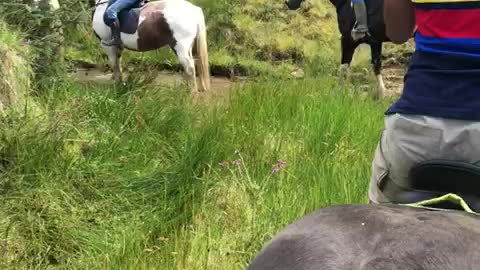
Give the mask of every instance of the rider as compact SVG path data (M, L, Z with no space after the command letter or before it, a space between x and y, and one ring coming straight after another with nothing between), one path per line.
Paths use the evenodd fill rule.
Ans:
M105 45L110 46L116 46L118 47L122 45L121 37L120 24L119 20L118 15L121 11L129 9L140 3L145 2L142 0L113 0L113 4L112 4L106 9L107 16L110 22L109 25L112 31L112 40L104 42Z
M365 5L365 0L352 0L354 10L356 18L356 23L352 31L352 37L354 40L358 40L368 35L367 12L366 3Z
M369 192L369 198L372 203L392 203L392 189L403 190L409 187L408 175L411 168L423 161L439 159L467 162L471 164L477 163L480 159L480 33L476 27L464 27L479 24L480 1L460 2L453 0L384 0L384 14L387 36L395 43L400 44L409 40L416 29L416 48L406 75L402 97L386 111L385 126L372 163L372 175Z

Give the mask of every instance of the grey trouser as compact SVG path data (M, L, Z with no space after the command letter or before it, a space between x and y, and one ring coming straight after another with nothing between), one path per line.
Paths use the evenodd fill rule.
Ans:
M356 27L357 30L362 32L366 32L368 31L367 12L367 8L365 2L365 0L352 0L354 10L356 18L356 20L358 24Z
M372 165L372 175L369 192L369 198L372 203L385 203L390 202L381 191L379 187L382 180L389 178L398 185L405 186L406 181L410 170L413 166L423 161L434 159L438 159L462 161L473 163L480 161L480 121L467 121L447 119L416 115L393 114L385 117L385 127L383 131L381 139L377 147Z

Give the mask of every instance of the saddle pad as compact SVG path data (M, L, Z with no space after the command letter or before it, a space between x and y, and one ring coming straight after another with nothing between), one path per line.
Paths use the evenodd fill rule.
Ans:
M441 210L448 211L452 211L449 209L444 209L440 208L430 207L428 206L433 206L436 204L447 202L453 203L459 205L462 209L464 211L468 213L473 214L480 215L480 213L478 213L471 209L470 207L465 200L461 197L455 194L450 193L433 199L417 202L418 203L403 204L405 205L413 207L418 207L432 210L436 210L441 211Z
M128 34L134 34L137 30L139 20L140 12L142 9L144 5L144 3L140 3L139 5L135 5L133 8L121 11L118 15L118 16L120 23L120 28L121 32ZM113 22L107 17L107 13L105 11L104 16L104 23L110 26ZM116 1L117 0L112 0L110 1L109 2L108 7Z

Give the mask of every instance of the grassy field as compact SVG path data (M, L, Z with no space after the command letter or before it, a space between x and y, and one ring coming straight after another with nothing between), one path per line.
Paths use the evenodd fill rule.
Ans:
M386 106L348 92L353 90L336 87L336 79L326 77L318 80L309 79L300 81L248 83L233 93L231 102L217 107L196 106L190 103L185 90L150 86L134 80L122 87L84 85L67 81L53 85L41 101L45 108L43 117L2 119L1 144L0 216L2 268L29 268L44 269L48 266L63 269L241 269L274 233L297 218L317 208L335 204L365 202L371 158L382 126L382 113Z
M324 1L316 2L317 8L303 13L282 11L281 1L251 0L229 1L198 1L201 5L209 5L211 61L227 66L242 63L257 77L236 86L227 102L215 104L193 103L186 88L159 86L134 74L122 85L96 84L76 81L66 76L42 81L39 92L29 91L27 56L20 54L21 35L9 34L0 23L0 44L19 57L17 70L0 65L0 72L10 70L8 79L0 82L0 90L4 91L17 78L22 78L16 88L27 94L34 106L21 106L22 112L9 112L0 118L0 269L243 269L267 241L286 225L307 213L330 205L367 202L367 190L373 152L383 127L383 113L390 101L375 102L358 91L358 84L339 86L337 77L331 76L336 69L335 19ZM79 24L75 31L70 28L68 55L71 59L96 59L101 51L89 38L86 26ZM128 61L154 65L170 57L152 54L130 55ZM284 75L297 65L305 68L307 76L300 80L288 80ZM275 35L260 33L266 28L276 27ZM257 43L243 47L237 46L238 40ZM360 54L359 61L367 62L368 58ZM306 18L323 18L313 23ZM228 34L240 39L228 40Z

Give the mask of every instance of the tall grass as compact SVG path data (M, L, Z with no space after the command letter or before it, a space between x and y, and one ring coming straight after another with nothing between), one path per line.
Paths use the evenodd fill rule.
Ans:
M50 267L65 269L242 269L268 239L277 231L300 216L315 209L333 204L365 202L370 163L381 126L384 104L378 104L336 86L336 80L327 77L322 79L289 82L269 81L250 83L233 92L231 102L214 108L190 104L186 90L153 86L133 80L119 86L95 86L63 81L50 84L41 101L46 111L42 117L3 118L0 134L0 268L5 269L43 269Z

